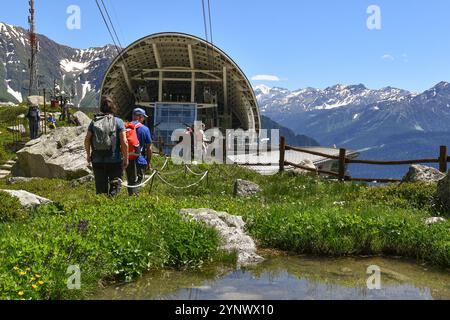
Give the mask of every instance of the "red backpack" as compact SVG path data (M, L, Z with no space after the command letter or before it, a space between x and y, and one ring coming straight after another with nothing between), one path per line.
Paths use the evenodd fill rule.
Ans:
M140 145L137 134L137 129L143 125L140 123L135 124L131 122L127 122L125 125L126 131L126 135L128 143L129 159L130 160L136 160L141 155L140 146Z

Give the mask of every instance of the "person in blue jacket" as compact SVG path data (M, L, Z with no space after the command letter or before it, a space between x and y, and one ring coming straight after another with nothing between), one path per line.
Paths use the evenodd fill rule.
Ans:
M145 172L151 168L152 152L152 139L150 130L144 123L148 117L145 111L141 108L137 108L133 110L132 117L132 122L137 127L136 132L139 142L139 155L137 159L133 160L129 160L129 164L126 171L127 175L128 189L129 196L138 195L139 193L139 187L131 187L142 183L145 175Z

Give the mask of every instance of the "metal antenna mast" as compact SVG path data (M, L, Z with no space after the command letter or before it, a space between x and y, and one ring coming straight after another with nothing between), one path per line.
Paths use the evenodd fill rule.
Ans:
M30 14L28 18L29 26L30 26L29 33L31 50L31 54L29 62L30 77L29 82L29 96L38 94L37 83L37 62L36 58L38 50L38 41L36 33L35 20L35 11L34 7L35 1L33 0L29 0L29 7L30 5L29 12Z

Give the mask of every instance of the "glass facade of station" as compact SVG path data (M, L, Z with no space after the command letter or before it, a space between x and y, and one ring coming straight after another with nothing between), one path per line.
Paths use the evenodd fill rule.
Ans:
M165 145L171 145L175 143L171 139L173 131L179 129L185 129L188 127L192 127L197 119L197 104L164 103L155 103L154 122L154 139L157 140L162 139ZM170 154L172 147L165 147L164 150L165 154Z

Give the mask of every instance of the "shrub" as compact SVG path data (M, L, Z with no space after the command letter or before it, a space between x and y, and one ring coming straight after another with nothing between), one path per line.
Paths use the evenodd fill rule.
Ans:
M14 197L11 197L7 192L0 191L0 223L10 222L20 217L22 217L27 213L23 210L21 205L18 199Z

